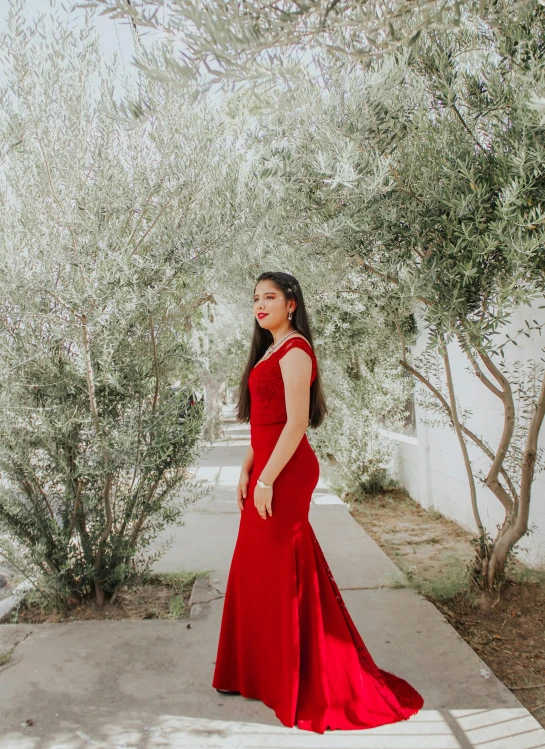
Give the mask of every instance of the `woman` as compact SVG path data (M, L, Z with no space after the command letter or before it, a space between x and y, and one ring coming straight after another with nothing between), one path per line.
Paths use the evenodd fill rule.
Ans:
M267 272L260 275L254 291L254 332L248 363L239 388L238 421L250 421L251 444L243 463L236 497L241 515L238 535L227 583L213 684L218 692L259 699L272 709L284 725L323 733L327 729L367 728L408 719L423 706L423 698L409 683L377 667L349 615L308 519L311 496L319 478L319 464L305 433L308 426L318 427L327 412L301 289L295 278L284 272Z

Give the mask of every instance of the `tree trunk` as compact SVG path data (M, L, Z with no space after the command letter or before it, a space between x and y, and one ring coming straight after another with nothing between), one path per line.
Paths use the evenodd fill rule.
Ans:
M503 574L508 555L515 544L524 536L528 529L531 489L533 481L537 456L537 445L540 431L545 413L545 376L541 384L537 405L529 425L525 449L521 467L521 490L516 515L507 517L490 554L486 578L488 590L495 588L498 576Z

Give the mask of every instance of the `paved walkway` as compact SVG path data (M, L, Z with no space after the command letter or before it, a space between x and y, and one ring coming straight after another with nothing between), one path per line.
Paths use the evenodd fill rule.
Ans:
M210 570L212 587L199 593L202 606L193 606L191 620L167 621L75 622L70 624L29 626L4 625L0 627L0 651L18 642L9 665L0 669L0 749L158 748L234 748L431 749L536 749L545 747L545 731L454 630L434 606L411 589L400 571L354 520L343 503L319 484L313 498L310 519L353 619L378 665L410 681L424 695L425 707L408 721L369 730L328 732L322 735L283 727L271 710L257 700L219 695L211 686L225 586L239 521L235 492L241 463L248 441L248 430L233 423L226 428L226 439L217 443L200 462L197 475L209 484L210 494L186 510L184 526L174 529L172 546L156 565L156 570ZM34 725L22 726L28 718Z

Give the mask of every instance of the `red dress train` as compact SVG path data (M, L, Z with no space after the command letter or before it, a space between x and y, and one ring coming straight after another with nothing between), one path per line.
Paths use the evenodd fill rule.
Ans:
M316 375L316 358L306 339L297 336L289 339L270 356L252 369L249 380L251 405L250 425L254 462L227 583L213 683L214 688L239 691L243 697L257 698L272 709L283 725L323 733L327 729L361 729L406 720L423 706L423 698L407 681L377 667L351 618L308 519L311 496L319 478L319 464L305 434L292 456L274 482L271 517L261 518L253 503L253 493L256 481L268 460L287 419L283 383L279 360L293 345L302 348L312 357L312 383Z

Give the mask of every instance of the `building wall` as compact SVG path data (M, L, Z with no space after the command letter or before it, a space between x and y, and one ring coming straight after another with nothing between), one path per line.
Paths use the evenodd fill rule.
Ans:
M427 413L416 403L416 440L397 435L397 453L395 457L395 471L400 482L423 507L436 509L471 532L478 532L471 505L468 480L459 443L455 433L447 426L428 426L422 423L422 418L435 418L434 414ZM502 403L475 376L469 362L456 343L450 343L449 352L459 408L471 410L466 423L477 435L483 437L494 450L499 442L503 426ZM522 538L519 543L519 558L531 566L545 565L545 471L535 474L531 497L529 527L535 526L535 532ZM532 359L543 365L545 336L545 329L542 339L536 332L517 338L518 348L511 344L505 348L506 360L511 368L517 359L526 365ZM489 489L477 481L478 506L483 524L493 538L504 519L503 507ZM541 299L534 302L531 308L524 307L517 311L506 330L512 336L525 325L523 320L545 322L545 310L539 308ZM491 463L479 449L470 445L469 454L475 470L486 473ZM426 345L426 335L420 322L421 332L413 353L418 354ZM539 447L545 450L545 423L539 438ZM417 389L425 387L418 383Z

